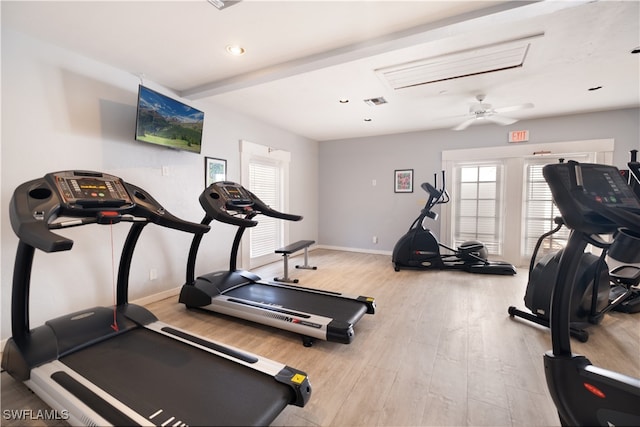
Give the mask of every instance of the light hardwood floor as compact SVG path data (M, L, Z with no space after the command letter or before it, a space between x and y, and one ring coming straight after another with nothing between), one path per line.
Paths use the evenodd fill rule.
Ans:
M273 424L285 426L559 426L555 408L547 392L543 369L542 354L552 346L547 329L507 316L508 305L524 308L523 300L528 271L522 270L514 277L481 275L447 271L394 271L389 256L318 249L310 252L310 263L319 267L317 271L292 269L290 275L300 279L300 285L352 294L376 297L376 315L365 315L355 328L355 340L349 345L318 341L310 348L303 347L299 337L291 333L215 314L187 310L173 298L147 305L162 321L287 364L308 373L313 389L310 401L304 408L288 406ZM606 316L601 325L589 327L590 338L587 343L573 342L575 352L586 354L594 364L640 378L640 316L614 313ZM2 409L47 408L25 388L2 373ZM263 278L269 279L282 274L282 262L253 270ZM300 256L292 258L291 265L303 263Z

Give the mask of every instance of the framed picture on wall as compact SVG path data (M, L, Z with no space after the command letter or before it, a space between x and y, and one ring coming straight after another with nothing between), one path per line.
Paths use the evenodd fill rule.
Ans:
M394 191L397 193L413 193L413 169L402 169L400 170L395 170L394 175Z
M226 181L226 160L217 158L205 157L205 188L215 182L220 181Z

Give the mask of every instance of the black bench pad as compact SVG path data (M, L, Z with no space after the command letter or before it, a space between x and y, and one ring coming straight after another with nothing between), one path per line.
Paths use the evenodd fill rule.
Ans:
M291 254L307 247L308 247L316 242L313 240L302 240L290 244L284 247L275 250L275 253Z

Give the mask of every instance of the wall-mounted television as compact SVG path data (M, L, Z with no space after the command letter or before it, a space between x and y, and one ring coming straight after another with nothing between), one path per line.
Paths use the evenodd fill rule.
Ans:
M197 153L201 152L204 116L203 112L153 90L140 85L138 95L135 139L144 142Z

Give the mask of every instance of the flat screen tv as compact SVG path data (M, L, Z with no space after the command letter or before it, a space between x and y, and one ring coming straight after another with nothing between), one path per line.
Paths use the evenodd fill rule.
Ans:
M203 112L141 85L139 85L136 121L136 140L180 150L184 150L197 153L201 152L204 116Z

